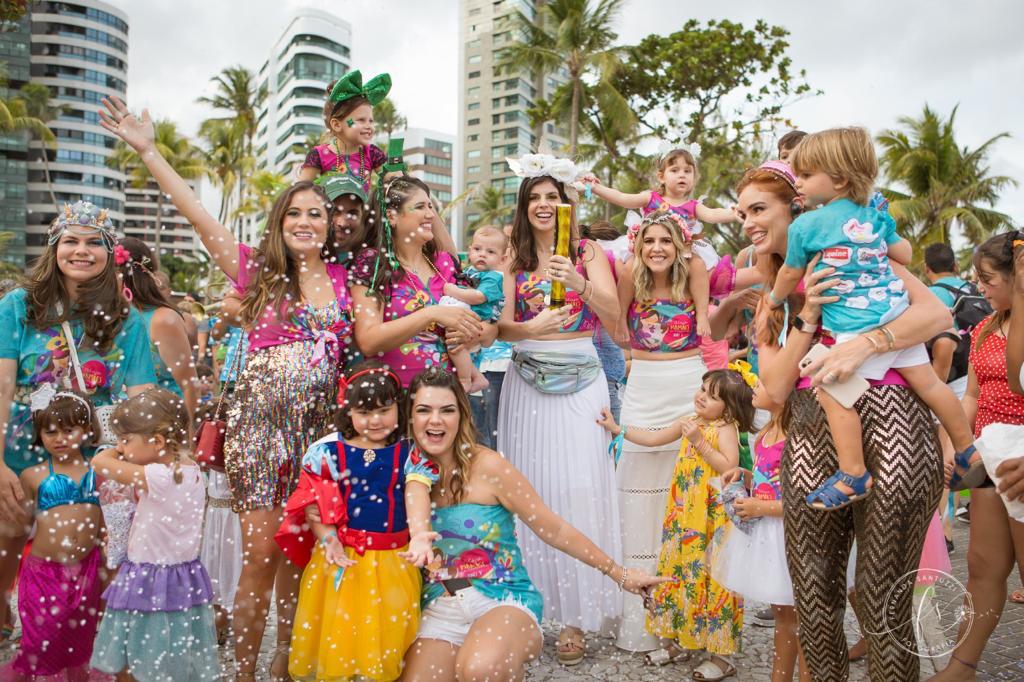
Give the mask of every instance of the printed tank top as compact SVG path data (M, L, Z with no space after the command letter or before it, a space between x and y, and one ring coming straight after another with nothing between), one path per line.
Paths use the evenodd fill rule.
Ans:
M627 311L627 322L631 348L640 351L670 353L685 351L699 347L700 341L696 328L695 309L691 302L673 302L667 299L655 299L649 302L632 301Z
M515 295L514 322L525 322L535 318L550 304L551 282L536 275L520 271L516 276ZM566 304L571 310L571 315L559 331L563 333L582 332L593 332L598 324L597 315L583 301L578 293L566 288ZM586 278L586 273L583 264L583 254L587 240L580 240L576 268L577 272Z

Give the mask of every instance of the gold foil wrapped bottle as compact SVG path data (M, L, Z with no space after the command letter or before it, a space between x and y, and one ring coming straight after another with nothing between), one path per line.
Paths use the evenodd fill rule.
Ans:
M571 238L572 206L568 204L558 204L557 209L557 218L555 238L555 255L569 257ZM565 297L566 293L564 283L552 281L551 285L550 308L559 308L565 305Z

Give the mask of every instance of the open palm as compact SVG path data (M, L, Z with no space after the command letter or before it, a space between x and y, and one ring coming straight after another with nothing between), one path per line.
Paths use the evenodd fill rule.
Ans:
M140 118L136 118L127 108L123 101L115 96L101 100L104 108L99 111L100 121L102 127L118 136L134 149L140 152L154 145L155 137L155 130L148 109L144 109Z

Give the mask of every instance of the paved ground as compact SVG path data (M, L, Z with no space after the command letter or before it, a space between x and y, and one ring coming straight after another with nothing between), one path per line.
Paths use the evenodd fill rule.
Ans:
M545 649L541 658L528 669L527 680L550 682L568 680L676 681L688 678L694 664L675 664L659 669L644 668L641 655L630 655L615 648L609 640L590 640L588 656L583 663L573 668L562 667L554 657L555 631L545 630ZM999 626L990 641L979 667L978 680L1024 680L1024 606L1008 603ZM735 657L734 661L739 671L738 681L769 682L772 656L772 629L753 626L748 623L744 630L743 652ZM954 529L954 539L957 549L952 556L953 572L957 579L966 582L967 525L957 523ZM258 679L266 681L274 639L273 626L267 632L260 663L261 673ZM866 664L860 661L851 666L851 681L868 680ZM15 633L15 644L0 645L0 663L5 663L12 657L20 631ZM932 659L923 659L922 680L934 673ZM851 642L857 629L851 614L847 611L847 631ZM952 597L952 589L940 585L937 601ZM222 657L227 671L232 670L231 655L225 650ZM1010 581L1011 589L1021 586L1019 579L1015 574ZM940 668L945 659L938 659Z

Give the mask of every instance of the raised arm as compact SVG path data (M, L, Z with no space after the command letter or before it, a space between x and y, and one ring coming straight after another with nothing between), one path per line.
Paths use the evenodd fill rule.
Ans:
M129 112L124 102L115 96L101 100L105 108L99 111L102 127L119 137L135 150L163 192L169 195L178 210L193 226L210 255L229 278L236 280L238 275L238 243L233 234L205 210L193 191L163 156L155 141L155 131L148 110L144 109L139 120Z
M106 448L95 455L91 461L92 466L99 476L127 485L135 486L138 491L148 491L144 466L124 461L121 457L116 448Z
M590 175L581 180L590 187L593 194L612 204L629 209L639 209L647 206L651 199L651 191L649 190L633 194L625 193L610 187L602 186L598 177Z
M702 222L717 224L735 222L740 220L732 208L714 208L706 206L702 203L698 203L695 210L696 218Z

